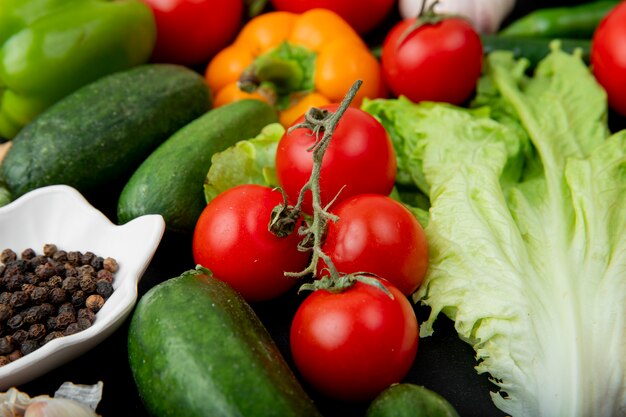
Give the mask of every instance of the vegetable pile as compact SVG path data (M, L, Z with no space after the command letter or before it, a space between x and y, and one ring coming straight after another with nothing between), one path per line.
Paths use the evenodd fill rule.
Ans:
M491 410L516 417L612 417L626 414L626 130L617 129L626 116L626 2L602 1L536 10L516 20L508 18L513 1L485 2L370 0L366 2L175 0L49 0L5 1L0 8L0 137L0 206L42 186L64 183L108 203L118 224L148 214L160 214L166 222L167 237L186 243L175 249L186 258L167 262L185 267L145 291L134 311L127 336L129 373L147 411L153 416L214 414L241 416L342 414L374 416L432 415L452 417L477 411L460 395L446 400L425 375L418 386L413 379L421 370L420 351L444 317L475 357L475 373L485 375L485 398ZM267 308L286 319L278 333L270 333L257 314Z

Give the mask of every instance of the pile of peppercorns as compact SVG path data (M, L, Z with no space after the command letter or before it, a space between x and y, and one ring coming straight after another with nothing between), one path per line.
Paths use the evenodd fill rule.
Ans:
M91 252L67 251L59 250L55 244L44 244L43 254L39 255L31 248L24 250L19 257L12 249L4 249L0 254L0 366L4 365L32 352L51 340L76 333L90 327L94 321L97 313L112 293L114 274L119 269L115 259L98 256Z

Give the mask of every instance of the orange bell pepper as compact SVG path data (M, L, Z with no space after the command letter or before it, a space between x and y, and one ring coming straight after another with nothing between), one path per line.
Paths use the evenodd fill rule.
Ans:
M341 100L356 79L364 81L351 105L359 106L364 98L377 98L386 95L379 63L358 34L338 15L328 9L314 9L301 14L277 11L262 14L250 20L242 29L233 43L218 53L209 63L205 72L205 77L214 95L214 106L245 98L255 98L263 100L275 106L279 112L281 124L287 126L313 106L317 107Z

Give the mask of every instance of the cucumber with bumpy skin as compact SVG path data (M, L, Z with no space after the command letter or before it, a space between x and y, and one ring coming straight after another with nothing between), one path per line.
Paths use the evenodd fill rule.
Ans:
M147 156L173 133L208 110L211 102L210 93L202 77L188 68L167 64L148 64L125 71L111 74L81 88L58 102L25 127L15 138L0 167L0 173L15 198L35 188L55 184L64 184L72 186L82 192L93 190L132 173Z
M208 271L198 268L161 283L150 289L138 302L130 323L128 338L129 361L134 379L143 402L151 415L161 417L236 417L320 417L319 413L299 383L265 328L250 306L228 284L211 277Z
M204 181L210 167L213 154L220 152L239 141L249 139L255 136L267 125L278 121L276 111L269 105L258 100L241 100L213 109L177 132L154 151L141 165L132 176L122 191L118 204L118 222L124 223L145 214L161 214L169 231L181 233L192 233L200 214L206 205L204 194Z

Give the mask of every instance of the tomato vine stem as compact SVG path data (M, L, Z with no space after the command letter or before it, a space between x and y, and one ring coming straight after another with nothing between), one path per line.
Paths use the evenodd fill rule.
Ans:
M284 227L294 227L301 214L303 201L306 193L311 191L313 213L312 220L299 228L298 232L303 238L299 246L302 251L312 251L312 258L307 268L299 272L286 272L285 276L296 277L303 277L309 274L316 274L320 257L326 263L331 280L340 281L340 275L329 256L324 253L321 248L328 221L335 221L339 218L328 211L336 198L323 207L321 203L320 184L320 176L323 157L335 130L342 116L348 108L356 95L362 83L361 79L357 80L353 84L341 102L338 108L334 112L314 107L310 108L304 115L304 121L289 128L287 134L296 129L306 128L311 130L311 134L315 135L315 143L311 148L313 160L313 166L311 174L308 180L301 189L295 206L288 206L286 202L276 207L269 225L270 230L279 236Z

